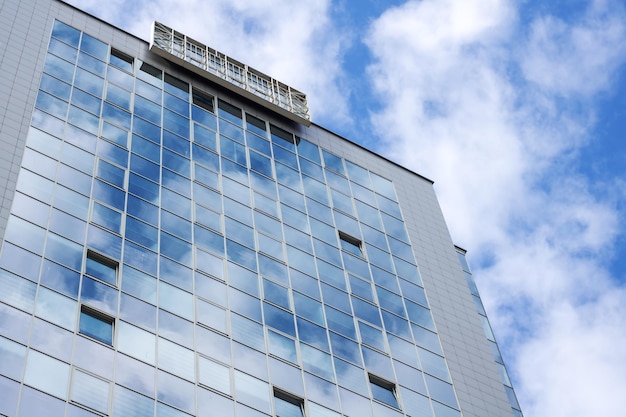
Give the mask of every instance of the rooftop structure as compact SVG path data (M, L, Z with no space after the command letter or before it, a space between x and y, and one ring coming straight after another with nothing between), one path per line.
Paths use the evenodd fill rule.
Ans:
M308 126L311 122L307 101L305 94L257 70L203 44L185 35L158 22L154 22L150 47L150 51L174 62L230 90L270 109L290 119Z

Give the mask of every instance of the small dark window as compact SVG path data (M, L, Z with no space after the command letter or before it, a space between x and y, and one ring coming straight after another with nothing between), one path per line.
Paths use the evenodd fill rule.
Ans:
M85 274L104 282L116 286L117 284L118 266L117 262L93 251L89 250L87 252L85 268Z
M278 417L304 417L304 403L303 399L298 398L279 390L274 389L274 394L275 416Z
M158 79L162 79L163 77L163 72L159 69L151 65L144 62L140 66L139 70L143 72L150 75L151 76Z
M188 83L177 78L169 74L165 73L164 79L166 84L165 86L165 90L173 94L178 95L176 91L171 88L171 86L181 91L187 95L187 101L188 99L189 87ZM183 98L182 96L179 98Z
M206 110L210 112L214 113L214 103L213 96L205 93L194 88L192 88L192 96L193 104Z
M114 66L129 72L133 72L133 65L134 59L131 57L121 52L111 48L110 60L110 64Z
M370 383L373 399L388 405L397 409L399 409L399 405L397 399L395 390L395 386L393 383L389 382L370 374L369 377Z
M340 242L342 249L352 253L358 256L363 256L362 249L362 242L358 239L347 234L343 232L339 231Z
M249 114L246 114L247 129L259 134L264 135L267 130L266 123L266 122Z
M91 309L85 306L81 306L79 330L80 333L109 345L113 345L114 319L104 314Z
M236 123L240 123L242 116L242 110L239 108L225 101L219 100L218 103L219 110L228 113L226 114L220 112L220 116L225 118ZM234 116L238 120L233 120L228 115Z
M278 138L295 145L299 144L300 138L296 137L291 133L274 125L270 125L270 132L272 136L272 140Z

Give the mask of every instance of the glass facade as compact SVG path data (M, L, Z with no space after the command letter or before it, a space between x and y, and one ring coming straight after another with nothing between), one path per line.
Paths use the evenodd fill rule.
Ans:
M479 315L484 331L493 355L494 360L498 369L506 394L511 406L514 417L523 417L519 404L501 354L486 313L482 303L478 289L474 280L467 261L465 249L457 248L457 254L466 278L469 289L476 306L476 310Z
M106 37L90 16L85 24L73 23L87 15L55 0L31 0L60 7L51 12L35 84L37 88L21 160L0 251L0 417L159 416L280 417L459 417L470 415L465 386L469 384L459 372L458 356L449 337L453 323L441 315L441 290L431 292L433 275L442 281L456 275L464 295L470 298L451 242L448 246L450 258L441 263L453 272L438 271L420 249L431 244L423 225L415 232L416 211L407 201L407 186L413 190L415 173L399 179L378 166L392 163L367 152L368 161L351 154L356 144L340 150L319 137L323 128L298 126L154 55L142 41L135 57L114 38L130 36L114 28L115 36ZM522 416L499 353L496 361L515 416ZM482 306L477 300L483 326L474 328L484 344L483 327L494 353L498 351ZM512 410L501 392L506 414ZM323 131L336 142L345 140Z

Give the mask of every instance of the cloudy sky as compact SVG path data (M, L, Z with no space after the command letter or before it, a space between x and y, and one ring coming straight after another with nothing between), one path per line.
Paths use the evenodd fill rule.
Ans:
M304 1L282 0L72 0L78 6L147 40L151 21L156 19L307 93L315 122L385 155L433 180L455 243L465 247L526 417L624 416L626 405L626 228L624 213L626 198L626 6L622 0L510 0L324 0Z

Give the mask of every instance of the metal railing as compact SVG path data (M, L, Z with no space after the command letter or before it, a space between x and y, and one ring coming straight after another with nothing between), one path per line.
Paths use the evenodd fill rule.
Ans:
M310 122L310 115L306 95L248 66L237 61L158 22L154 22L151 48L156 47L200 69L226 81L266 101Z

